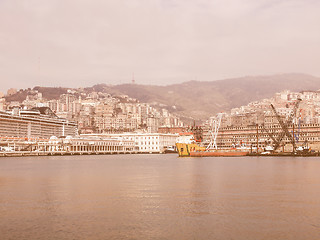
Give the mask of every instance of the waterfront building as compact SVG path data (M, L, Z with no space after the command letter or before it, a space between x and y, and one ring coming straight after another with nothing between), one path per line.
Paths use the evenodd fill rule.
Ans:
M81 137L79 136L73 137L67 136L69 137L63 138L51 137L49 141L40 142L32 147L39 152L62 152L72 154L87 153L85 154L93 153L97 154L99 153L103 154L112 153L129 153L134 151L134 141L121 138L117 137L105 137L89 136Z
M6 103L4 98L0 98L0 111L4 111L5 109L5 105Z
M73 122L63 119L56 117L52 111L48 108L44 107L45 108L34 108L33 110L29 110L13 109L11 113L5 112L0 112L0 137L13 137L30 139L31 138L41 138L48 139L52 136L75 136L77 133L77 124Z
M291 92L287 90L275 94L273 98L252 102L247 105L232 109L229 114L224 112L217 139L218 146L222 148L238 147L243 146L249 147L253 146L263 148L274 143L270 135L277 139L280 132L283 132L278 119L280 117L284 123L289 124L288 129L289 133L294 135L295 145L299 146L303 145L307 145L316 151L320 150L320 91L313 91ZM281 143L284 151L292 151L292 140L284 137ZM209 130L211 121L218 118L214 117L206 122L204 136L205 142L209 142L210 134ZM271 107L271 103L275 107L275 112Z
M163 152L169 147L175 146L176 140L179 135L177 134L150 133L121 133L119 134L81 134L82 137L101 137L118 138L122 138L124 142L125 141L133 141L134 143L134 150L135 152L146 153L161 153Z
M278 135L282 132L281 126L273 121L273 117L270 116L267 121L267 125L264 126L260 125L253 125L233 127L224 127L220 128L217 138L217 144L218 148L235 148L244 147L248 149L256 148L258 142L258 147L262 152L265 147L272 145L273 142L269 135L270 134L274 136L277 140ZM291 123L288 127L288 131L292 134L294 130L294 137L296 146L308 145L311 149L316 151L320 151L320 124L305 124L295 125L293 130L293 125ZM280 144L284 147L280 150L288 151L292 151L292 145L291 141L288 137L284 136L282 140L282 144ZM210 132L207 130L205 130L204 135L204 142L209 142Z
M134 137L135 145L139 150L139 152L146 153L155 153L162 152L169 147L175 146L176 140L178 136L178 134L170 134L150 133L142 134L135 134L127 137Z

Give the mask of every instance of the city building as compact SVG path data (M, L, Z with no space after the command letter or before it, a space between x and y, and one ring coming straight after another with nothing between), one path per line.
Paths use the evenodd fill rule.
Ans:
M48 139L52 136L73 136L77 135L77 125L75 122L69 121L65 119L61 119L53 115L48 108L36 108L32 110L13 109L11 113L5 112L0 112L0 137L11 137L27 139Z
M91 137L114 138L121 138L125 141L134 141L134 150L135 152L144 153L162 153L169 147L175 146L176 140L179 135L177 134L172 134L152 133L121 133L117 134L83 134L80 136L85 137Z

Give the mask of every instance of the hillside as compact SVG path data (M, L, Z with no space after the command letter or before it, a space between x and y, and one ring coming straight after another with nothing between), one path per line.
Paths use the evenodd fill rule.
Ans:
M157 86L135 85L129 84L113 86L109 91L120 92L126 94L143 102L157 102L171 106L176 106L176 112L180 114L192 117L196 119L204 119L221 111L227 111L233 108L248 104L249 102L272 97L275 93L287 89L293 91L312 90L316 90L320 89L320 78L315 77L303 74L280 74L282 75L248 77L238 78L206 82L202 81L191 81L180 84L176 84L167 86Z
M228 111L232 108L248 104L249 102L272 97L275 93L286 89L298 92L304 90L316 90L320 89L320 78L304 74L280 74L282 75L262 76L254 76L213 81L191 81L180 84L176 84L165 86L142 85L134 84L110 85L100 84L84 89L86 92L95 91L101 91L116 95L124 94L137 99L141 102L156 103L166 105L172 111L182 116L191 117L198 119L205 119L221 111ZM37 87L36 90L43 93L43 98L51 99L58 98L60 94L68 92L66 88L57 88ZM6 99L9 100L20 99L23 97L18 94Z
M67 93L68 88L54 87L43 87L37 86L32 89L22 89L20 90L15 94L8 96L5 97L6 101L10 102L12 101L16 101L21 102L26 99L26 96L35 94L35 90L41 93L46 100L58 99L61 94L63 94Z

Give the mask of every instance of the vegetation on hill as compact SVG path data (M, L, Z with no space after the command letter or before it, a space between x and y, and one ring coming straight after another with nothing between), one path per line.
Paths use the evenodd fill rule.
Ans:
M40 93L42 93L42 97L46 99L47 100L57 99L59 98L61 94L63 94L67 93L68 88L54 87L43 87L37 86L32 89L28 88L29 89L21 89L15 94L8 96L5 97L5 98L7 102L16 101L21 102L26 99L27 95L34 95L36 90L37 91Z
M301 74L280 74L282 75L246 77L204 82L206 81L191 81L180 84L164 86L133 85L131 84L117 85L112 87L113 90L126 94L143 102L158 102L170 106L175 106L176 112L182 115L189 116L198 119L205 119L221 111L228 111L232 108L246 105L250 102L272 97L277 92L285 90L289 90L298 92L304 90L318 90L320 87L320 79L309 75Z
M57 87L51 88L53 87L42 87L36 86L38 87L34 87L33 90L37 90L38 92L42 93L42 97L48 100L57 99L59 98L61 94L66 94L68 89L68 88Z
M92 91L109 93L113 95L127 95L142 102L154 103L167 108L183 117L191 117L195 119L205 119L222 111L228 111L232 108L246 105L250 102L272 97L277 92L285 90L289 90L298 92L304 90L318 90L320 87L320 78L304 74L279 74L281 75L263 76L255 76L213 81L191 81L179 84L175 84L164 86L130 84L114 85L99 84L83 89L87 94ZM58 99L61 94L67 93L67 88L36 87L32 90L39 90L47 100ZM7 101L20 101L24 100L29 90L23 90L12 96L6 97Z

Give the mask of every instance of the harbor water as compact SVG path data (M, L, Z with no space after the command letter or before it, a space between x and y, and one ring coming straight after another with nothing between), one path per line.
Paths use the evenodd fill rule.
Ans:
M160 155L104 155L0 158L0 239L171 239L241 239L245 240L274 239L320 239L320 157L284 157L178 158L175 154Z

